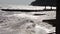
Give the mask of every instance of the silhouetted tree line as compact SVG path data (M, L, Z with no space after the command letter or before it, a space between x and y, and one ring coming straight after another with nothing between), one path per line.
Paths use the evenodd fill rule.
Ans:
M56 0L35 0L37 1L33 1L30 5L37 6L56 6Z
M37 1L33 1L30 5L35 6L45 6L45 10L46 8L46 6L51 6L51 11L52 9L52 7L56 7L56 0L35 0Z

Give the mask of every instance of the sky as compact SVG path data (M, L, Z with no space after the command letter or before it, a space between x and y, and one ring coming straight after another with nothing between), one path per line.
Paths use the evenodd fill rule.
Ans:
M13 4L24 5L28 5L32 2L36 0L0 0L0 4Z

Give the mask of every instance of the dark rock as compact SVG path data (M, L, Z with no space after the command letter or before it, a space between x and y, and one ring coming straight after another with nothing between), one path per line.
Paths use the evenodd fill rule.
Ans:
M43 22L46 22L54 26L56 26L56 19L51 19L49 20L43 20Z

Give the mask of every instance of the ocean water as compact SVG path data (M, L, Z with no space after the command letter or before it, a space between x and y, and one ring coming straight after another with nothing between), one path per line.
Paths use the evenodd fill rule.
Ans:
M42 20L45 20L46 19L46 20L49 20L49 19L56 19L56 11L42 11L42 12L18 12L18 11L14 11L14 12L9 11L7 12L7 11L2 11L0 10L0 34L39 34L40 33L40 34L45 34L46 33L46 34L49 34L47 33L48 31L45 31L47 29L47 30L53 30L53 32L55 31L54 27L51 25L50 24L46 24L45 22L42 22ZM45 15L38 15L37 17L36 15L33 14L45 14ZM8 5L5 5L5 6L3 5L2 8L4 8L8 6L9 7ZM42 29L42 27L45 29ZM48 29L48 27L51 27ZM14 5L12 6L13 7ZM47 25L49 25L47 26ZM41 26L43 26L41 27ZM11 5L10 5L11 6ZM16 7L15 7L16 8ZM0 8L1 9L1 8ZM35 24L35 25L34 24ZM37 24L37 25L36 24ZM34 25L34 26L33 25ZM44 26L45 25L45 26ZM47 27L47 28L46 27ZM52 28L52 29L51 29Z

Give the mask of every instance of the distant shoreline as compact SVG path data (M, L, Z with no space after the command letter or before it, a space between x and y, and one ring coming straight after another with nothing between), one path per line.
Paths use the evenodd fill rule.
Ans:
M17 9L0 9L3 11L17 11L28 12L33 12L31 11L35 12L46 11L57 11L55 9L51 10L52 9L42 10L29 10Z

